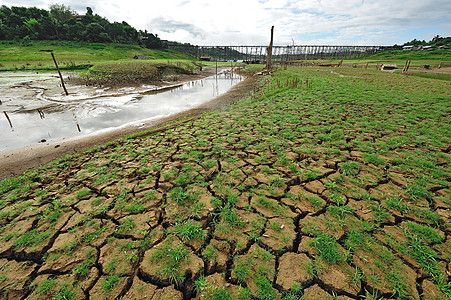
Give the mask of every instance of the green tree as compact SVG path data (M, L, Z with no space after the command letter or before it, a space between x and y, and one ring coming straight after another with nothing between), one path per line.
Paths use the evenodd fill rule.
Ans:
M155 49L159 49L163 48L163 44L161 40L159 39L158 35L147 32L147 30L143 31L140 31L142 42L145 46L146 48Z
M102 42L102 39L106 38L103 35L101 38L101 33L104 33L105 31L104 27L97 23L91 23L86 26L86 37L88 41L95 42Z
M69 20L75 16L76 12L71 9L70 6L66 6L65 4L53 4L49 6L50 10L50 16L56 20L61 24Z
M124 28L122 24L117 22L115 22L106 26L106 28L105 28L112 40L119 43L126 42L125 33Z
M33 18L26 20L24 23L25 27L27 27L29 34L28 36L32 39L37 39L40 29L40 25L38 21L34 18Z

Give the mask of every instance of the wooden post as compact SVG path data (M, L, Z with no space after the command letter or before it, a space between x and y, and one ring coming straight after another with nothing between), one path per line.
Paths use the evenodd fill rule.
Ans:
M272 65L272 56L273 40L274 26L271 27L271 32L270 43L267 49L267 54L266 69L271 69Z
M65 86L63 78L59 68L57 62L53 53L53 50L41 50L39 51L46 52L50 52L56 67L61 81L62 82L62 86L66 95L70 95L69 94Z
M217 46L216 51L217 49L216 53L217 51L216 66L216 77L218 74L218 61L219 57L218 59L219 55L219 50Z
M69 94L65 86L63 78L59 68L53 52L52 50L51 55L52 57L58 72L59 76L61 80L62 86L64 90L66 95L70 95Z
M402 74L406 74L410 66L411 61L410 60L406 60L406 62L402 72Z
M410 67L411 61L410 59L407 66L406 72L407 74L407 72Z
M12 122L11 121L7 113L5 112L7 111L4 111L4 115L5 115L8 121L11 128L13 128Z

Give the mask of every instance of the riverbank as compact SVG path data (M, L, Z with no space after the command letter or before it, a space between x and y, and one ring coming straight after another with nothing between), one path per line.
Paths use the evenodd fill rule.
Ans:
M244 96L251 88L255 82L255 78L249 75L245 80L239 83L228 92L210 101L195 108L156 120L142 122L138 125L124 127L86 136L46 143L30 146L17 150L0 153L0 180L10 177L18 176L26 170L38 168L48 163L53 160L69 155L80 153L94 146L101 145L106 143L141 131L156 130L160 127L175 126L177 125L164 125L170 123L176 123L182 120L187 119L194 118L206 112L221 109L233 103L238 99ZM216 74L216 67L204 68L200 75L184 75L179 78L178 82L182 83L207 77ZM118 93L125 87L117 87L106 91L110 94ZM160 82L159 89L164 89L164 86L173 86L175 82ZM134 92L144 92L146 88L138 86L133 89Z

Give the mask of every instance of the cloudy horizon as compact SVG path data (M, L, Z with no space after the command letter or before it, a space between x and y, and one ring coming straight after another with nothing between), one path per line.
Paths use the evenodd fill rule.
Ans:
M230 0L226 2L215 2L207 0L180 0L150 1L129 0L125 2L120 0L98 1L93 2L84 0L0 0L0 5L13 6L33 6L48 10L51 4L58 3L67 5L80 14L84 14L87 7L91 7L94 13L106 18L111 22L126 22L139 30L146 30L158 35L161 39L200 45L268 45L271 26L275 26L275 45L295 45L386 45L401 44L413 40L430 40L436 35L451 36L451 0L431 0L426 2L415 0L398 1L394 0L371 1L367 0L316 0L312 1L306 0L295 1L289 0Z

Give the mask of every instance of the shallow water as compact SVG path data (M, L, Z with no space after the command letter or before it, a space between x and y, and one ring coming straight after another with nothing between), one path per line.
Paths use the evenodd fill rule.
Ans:
M117 128L132 125L136 126L145 121L154 120L187 110L209 101L228 90L243 79L240 75L224 72L214 76L182 84L162 92L152 92L156 87L148 86L143 88L148 92L142 93L133 88L122 89L112 92L108 90L82 86L70 85L70 80L66 83L70 96L62 95L59 78L51 74L15 73L0 73L0 99L2 103L0 107L0 152L8 151L35 144L98 133Z

